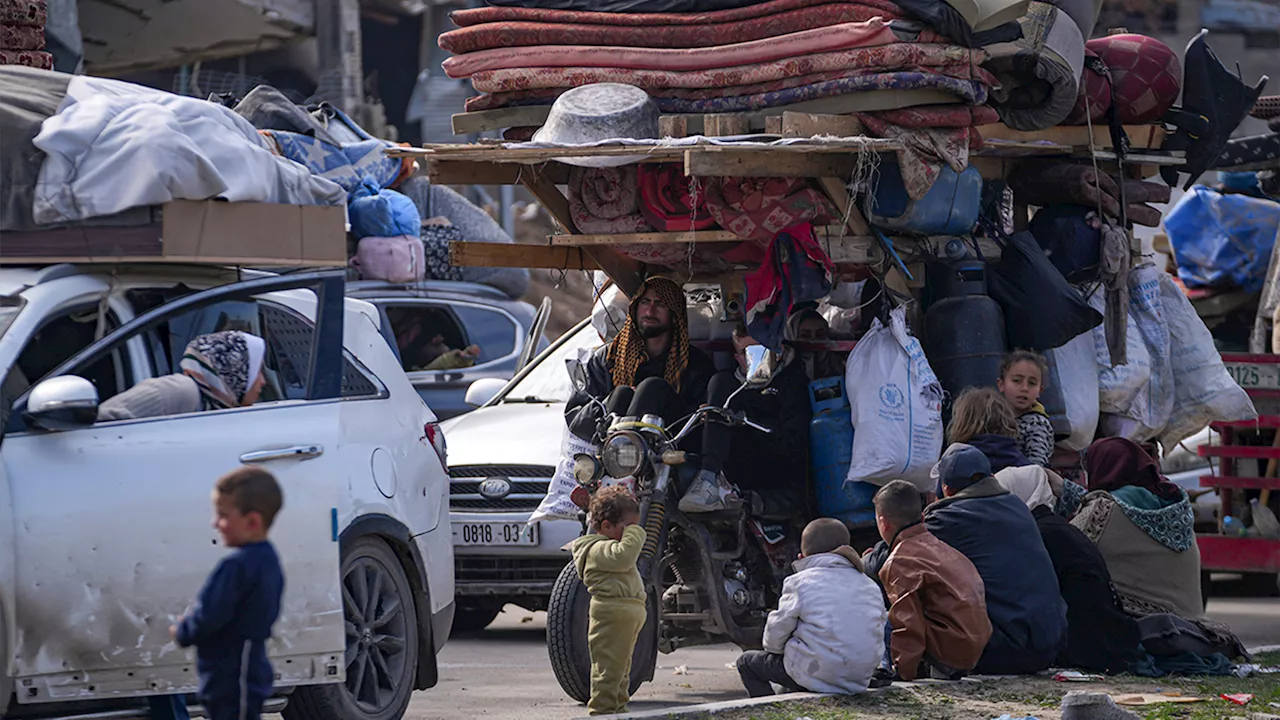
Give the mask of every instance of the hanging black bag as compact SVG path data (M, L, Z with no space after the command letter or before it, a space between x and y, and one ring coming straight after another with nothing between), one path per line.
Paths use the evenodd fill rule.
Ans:
M1001 259L989 263L988 292L1002 307L1005 317L1007 343L1009 348L1043 351L1062 346L1077 336L1101 324L1104 317L1087 304L1080 294L1051 262L1030 232L1017 232L1010 237L992 223L984 223L987 235L1002 247Z

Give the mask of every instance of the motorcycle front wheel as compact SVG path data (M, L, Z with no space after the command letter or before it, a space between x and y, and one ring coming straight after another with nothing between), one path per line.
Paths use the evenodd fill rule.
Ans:
M556 678L564 692L578 702L586 703L590 698L590 657L587 638L589 621L589 593L577 574L572 562L565 566L552 589L547 613L547 643L550 661ZM633 654L629 692L633 694L645 682L653 679L657 652L657 639L654 598L650 597L647 605L648 617L639 637Z

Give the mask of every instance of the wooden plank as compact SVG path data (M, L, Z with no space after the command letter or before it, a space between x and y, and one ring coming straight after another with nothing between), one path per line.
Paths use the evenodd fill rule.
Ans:
M750 124L748 116L744 113L727 113L725 114L708 114L703 116L703 135L710 137L723 137L748 134L750 130Z
M815 237L818 243L836 265L867 265L879 262L883 256L882 251L875 239L869 236L857 237L847 236L831 238L824 238L820 233Z
M1060 125L1037 131L1021 131L1010 128L1002 123L997 123L979 127L978 130L984 140L1001 140L1030 143L1052 143L1086 148L1090 146L1090 134L1088 126L1066 126ZM1161 125L1131 125L1124 128L1133 149L1147 149L1158 148L1167 134ZM1099 149L1112 147L1109 130L1105 124L1094 124L1093 129L1093 146Z
M841 214L850 233L856 236L871 236L871 229L861 211L853 201L847 189L847 182L840 177L822 177L820 181L824 189Z
M668 243L706 243L741 242L742 238L729 231L658 232L615 234L588 234L554 235L548 236L548 244L555 246L568 246L575 247L599 245L651 244Z
M1197 541L1201 557L1201 566L1203 570L1270 573L1280 572L1280 540L1257 538L1244 538L1216 535L1197 534Z
M824 136L843 137L855 137L865 135L865 128L857 115L839 115L783 112L781 122L781 135L790 138L804 138Z
M572 219L568 201L555 182L548 176L537 172L533 168L529 168L529 172L522 173L520 177L520 183L534 196L565 231L569 233L576 233L577 229Z
M455 266L484 267L508 267L575 270L596 270L601 268L579 249L522 244L504 244L481 242L452 242L450 246L450 263Z
M530 171L530 166L514 163L500 163L480 161L428 159L427 166L427 175L432 183L451 185L512 185L521 184L520 179L523 174ZM569 167L559 163L548 163L538 167L536 172L546 176L558 185L568 183Z
M850 177L858 166L858 150L852 150L847 154L814 153L810 154L762 152L751 150L736 150L729 148L717 148L718 153L701 148L687 150L685 156L685 175L692 176L780 177Z
M688 118L684 115L664 115L659 117L659 133L661 137L683 138L688 136Z
M1272 477L1255 477L1221 476L1210 475L1200 477L1200 487L1212 487L1246 489L1280 489L1280 478Z
M526 107L513 107L482 111L457 113L452 116L452 127L454 135L464 135L513 127L541 126L545 123L551 106L528 106Z

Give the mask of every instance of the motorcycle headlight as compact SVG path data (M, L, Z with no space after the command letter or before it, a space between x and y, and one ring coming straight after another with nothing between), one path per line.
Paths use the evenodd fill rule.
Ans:
M598 460L590 454L583 453L575 456L574 461L573 474L576 481L579 485L587 486L592 484L600 478L602 469Z
M637 434L629 432L620 432L607 439L602 449L601 456L606 474L611 477L619 479L637 475L641 469L645 460L645 443Z

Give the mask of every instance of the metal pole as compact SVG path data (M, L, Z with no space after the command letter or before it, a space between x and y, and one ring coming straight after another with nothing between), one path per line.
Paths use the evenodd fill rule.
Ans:
M515 223L514 196L514 187L510 185L503 185L500 189L500 204L502 224L504 231L514 240L516 232Z

